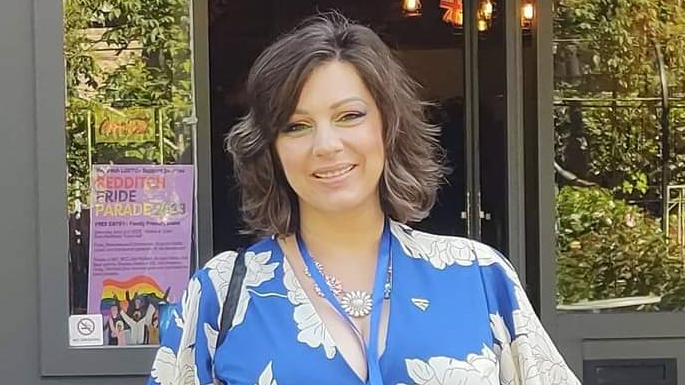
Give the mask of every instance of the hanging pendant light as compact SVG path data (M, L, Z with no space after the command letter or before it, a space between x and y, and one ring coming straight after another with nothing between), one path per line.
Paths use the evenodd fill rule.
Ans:
M526 29L530 29L532 26L533 20L535 16L535 7L531 0L524 0L521 10L521 24L522 28Z
M483 19L479 19L477 23L478 31L483 32L487 30L488 28L488 23L487 21Z
M422 5L420 0L403 0L402 5L403 15L407 17L413 17L421 15L421 11Z
M477 10L477 27L478 31L483 32L490 28L493 19L494 9L494 3L490 0L481 1Z
M484 19L489 22L492 18L494 8L493 3L489 0L484 0L481 6L481 12Z

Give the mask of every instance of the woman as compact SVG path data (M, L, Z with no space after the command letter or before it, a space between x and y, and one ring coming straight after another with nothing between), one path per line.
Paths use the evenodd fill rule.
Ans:
M252 232L266 237L246 250L247 271L234 319L223 343L217 346L218 325L236 254L228 251L215 257L191 279L174 327L165 335L152 370L151 384L307 385L312 384L578 384L542 328L525 295L514 270L500 254L484 245L461 238L431 235L413 230L402 223L419 221L428 215L445 171L437 143L438 129L426 123L423 103L418 100L415 85L376 34L335 14L314 17L266 49L254 63L247 83L248 115L233 128L227 140L241 191L244 220Z

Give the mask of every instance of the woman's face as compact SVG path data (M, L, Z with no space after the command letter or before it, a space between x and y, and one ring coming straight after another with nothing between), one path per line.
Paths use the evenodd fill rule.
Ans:
M384 165L383 125L381 116L375 101L352 65L344 62L334 61L323 64L313 71L304 85L294 113L290 118L286 127L279 134L274 145L288 182L299 198L300 210L314 210L320 212L349 212L354 209L375 209L379 207L378 184Z

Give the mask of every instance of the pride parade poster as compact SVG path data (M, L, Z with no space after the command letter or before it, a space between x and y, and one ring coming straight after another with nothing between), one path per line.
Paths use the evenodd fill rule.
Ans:
M93 165L91 178L91 206L89 276L88 283L88 313L104 315L105 345L134 345L159 343L155 339L159 320L157 312L161 303L179 301L189 277L190 267L194 172L193 165Z

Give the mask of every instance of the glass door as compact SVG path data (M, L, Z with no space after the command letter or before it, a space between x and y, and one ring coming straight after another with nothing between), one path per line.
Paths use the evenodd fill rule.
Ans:
M474 94L478 96L474 103L473 141L474 163L474 199L476 223L473 235L508 255L508 218L507 207L508 185L507 132L506 79L507 74L506 41L506 8L509 4L503 1L484 0L473 4L476 8L472 12L475 16L473 38L478 43L474 45L473 62L476 64L472 67Z

